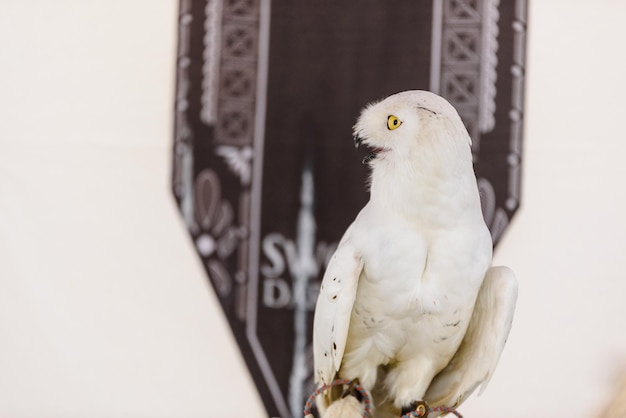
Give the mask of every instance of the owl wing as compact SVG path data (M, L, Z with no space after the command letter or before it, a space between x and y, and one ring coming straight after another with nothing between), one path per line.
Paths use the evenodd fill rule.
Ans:
M346 344L351 314L356 295L359 277L363 267L363 261L352 243L351 234L351 226L344 235L330 261L322 281L314 315L313 336L315 381L319 384L330 384L340 368Z
M505 267L493 267L488 270L478 295L471 320L461 345L450 362L433 380L425 396L426 401L433 405L445 405L455 407L462 403L478 386L482 385L479 394L485 389L495 369L511 328L518 292L517 281L512 271Z

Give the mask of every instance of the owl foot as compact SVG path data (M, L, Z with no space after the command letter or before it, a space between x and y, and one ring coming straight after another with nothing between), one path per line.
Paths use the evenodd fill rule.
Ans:
M459 418L463 418L462 416L455 408L443 406L431 407L424 401L416 401L406 407L403 407L401 411L401 418L427 418L432 411L439 417L439 413L452 414Z
M349 382L346 387L340 398L331 404L326 411L323 418L362 418L364 414L363 394L359 391L360 385L358 379L356 379Z
M342 398L335 401L328 407L323 416L323 418L362 418L364 415L364 407L355 397L351 396L347 396L344 398Z
M348 396L353 396L357 399L359 403L363 402L363 395L361 391L357 388L361 385L358 378L355 379L351 380L348 386L344 391L341 397L341 398L345 398Z
M402 408L401 413L401 418L411 418L416 417L423 418L427 418L429 413L430 413L431 409L425 401L416 401L407 406Z

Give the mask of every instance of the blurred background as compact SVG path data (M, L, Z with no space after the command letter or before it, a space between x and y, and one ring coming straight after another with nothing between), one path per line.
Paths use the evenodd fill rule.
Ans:
M176 0L93 0L0 0L0 413L0 417L262 417L267 415L170 191L175 86L178 4ZM522 203L495 251L495 263L511 266L519 278L520 295L513 329L498 368L484 395L467 400L460 411L468 418L549 416L598 417L615 397L626 372L626 278L622 271L626 233L626 137L622 125L626 111L626 58L624 50L626 3L613 0L543 0L529 3Z

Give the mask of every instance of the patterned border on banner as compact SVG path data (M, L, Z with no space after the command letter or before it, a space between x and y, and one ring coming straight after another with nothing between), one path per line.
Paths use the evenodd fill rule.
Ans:
M447 98L455 107L466 124L472 140L472 151L475 164L479 162L481 136L493 130L495 125L498 39L499 0L433 0L433 13L430 90ZM509 222L510 214L518 208L520 200L521 170L521 146L523 123L524 83L527 0L517 0L515 4L514 38L513 49L514 62L511 68L513 80L510 116L511 128L507 161L509 168L508 197L502 205L496 202L496 193L490 181L484 177L478 179L484 214L495 244L501 237Z

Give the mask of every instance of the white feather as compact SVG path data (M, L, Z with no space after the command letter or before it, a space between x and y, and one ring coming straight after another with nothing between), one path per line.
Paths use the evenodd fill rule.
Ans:
M480 385L479 395L485 390L494 372L511 328L518 292L517 282L512 271L506 267L492 267L488 271L478 296L471 321L462 343L457 352L446 368L437 375L431 384L425 398L432 404L459 405Z
M351 312L357 288L358 281L363 265L361 258L356 252L351 243L350 229L348 229L331 259L323 278L316 306L314 321L314 355L315 381L324 384L328 384L332 382L341 365L346 343Z

